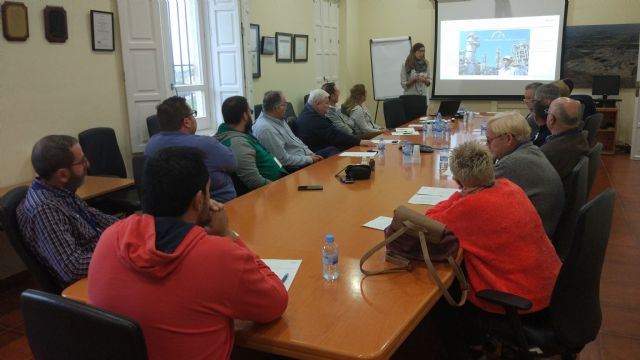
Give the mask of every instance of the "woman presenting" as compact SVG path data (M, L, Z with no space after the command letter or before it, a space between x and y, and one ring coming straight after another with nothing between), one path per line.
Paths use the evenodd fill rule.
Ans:
M405 62L402 66L401 73L401 85L404 90L404 95L424 95L427 99L427 106L429 101L427 88L431 83L431 78L428 61L425 58L425 49L424 45L420 43L417 43L412 46L410 54L406 58Z

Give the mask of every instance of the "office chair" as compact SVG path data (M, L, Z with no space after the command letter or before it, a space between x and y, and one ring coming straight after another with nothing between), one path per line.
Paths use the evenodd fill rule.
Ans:
M263 107L262 104L256 104L258 105L254 105L254 114L256 120L260 115L262 111Z
M297 121L297 116L292 105L292 103L288 102L287 103L287 108L285 114L285 119L287 119L291 117L295 118Z
M427 100L426 96L422 95L402 95L398 98L402 101L405 115L406 121L410 121L415 119L426 115L427 111Z
M117 359L124 360L140 360L147 359L147 353L145 341L141 328L136 322L116 314L91 306L55 295L29 289L21 293L21 307L25 323L26 331L32 353L36 359L97 360Z
M574 235L578 213L581 207L585 204L587 196L588 177L589 169L589 159L584 155L573 169L565 186L565 204L553 237L553 244L560 259L564 261L569 253Z
M146 160L146 156L142 153L137 153L132 155L132 165L134 182L140 199L141 199L141 193L142 179L144 167Z
M596 137L598 131L603 120L603 113L597 113L584 118L584 124L583 129L588 131L587 141L592 148L595 145Z
M146 121L149 137L150 138L154 135L160 132L160 127L158 118L156 114L154 114L146 118Z
M389 129L398 127L407 122L405 114L402 100L397 98L395 99L390 99L384 100L383 105L384 114L385 122L385 127Z
M25 242L19 227L16 212L17 207L27 194L28 186L20 186L6 193L0 200L0 220L11 244L14 249L35 279L41 289L47 292L59 294L63 289L57 283L54 277Z
M600 278L611 227L615 195L614 189L607 189L581 208L578 215L574 241L557 277L551 298L550 306L542 311L546 313L545 321L532 322L521 319L517 314L517 310L526 310L531 307L531 302L519 296L489 289L477 292L478 298L503 306L507 315L502 319L505 326L498 332L500 336L514 342L522 359L533 359L534 355L550 356L556 354L561 354L563 359L574 359L576 354L588 343L595 339L600 329L602 318L600 303Z
M311 95L307 94L305 96L304 94L303 102L303 106L305 106L307 104L309 96Z
M589 160L588 173L587 196L591 193L592 188L597 172L600 162L600 158L602 147L602 143L597 142L589 152L587 156Z
M90 162L90 166L88 170L88 175L103 176L108 176L126 178L127 176L125 165L118 144L113 128L99 127L86 130L78 134L78 139L85 155ZM92 205L101 210L111 214L124 212L126 214L130 214L141 209L140 201L137 192L136 188L127 188L90 201Z

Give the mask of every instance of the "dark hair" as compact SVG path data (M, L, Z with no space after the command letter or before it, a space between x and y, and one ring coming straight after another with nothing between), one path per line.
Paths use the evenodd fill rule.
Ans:
M278 91L267 91L264 95L262 104L263 106L263 111L267 111L271 112L271 111L275 110L278 105L282 100L283 94L282 96L282 92Z
M206 191L206 186L209 180L209 174L204 161L206 157L201 150L189 147L168 147L158 151L155 155L146 159L143 173L141 191L141 202L144 213L159 217L178 217L183 215L187 210L194 196L200 191Z
M412 47L410 52L405 61L405 70L408 74L409 73L414 69L416 68L416 59L415 54L419 49L426 47L421 43L417 43L412 46ZM424 60L427 64L428 66L428 61L425 56Z
M525 86L525 90L534 90L534 92L539 87L543 85L543 83L539 82L534 82L530 83Z
M345 105L347 114L349 114L354 107L357 106L360 98L365 95L366 91L365 86L362 84L355 84L350 90L350 94L346 101L345 100Z
M241 96L233 96L224 100L221 110L225 124L236 124L240 123L243 114L249 110L249 105L247 99Z
M164 101L156 107L160 130L163 131L178 131L182 126L182 122L185 117L189 116L189 106L184 97L172 96Z
M71 167L74 160L74 156L70 149L74 145L78 142L76 138L66 135L48 135L39 140L34 146L32 150L31 159L32 165L38 176L47 181L58 169Z
M329 95L330 96L334 95L336 90L336 84L333 82L330 82L323 84L321 87L322 90L326 91Z
M571 79L567 78L563 78L565 79L560 80L565 83L569 89L570 94L573 91L574 87L574 83Z

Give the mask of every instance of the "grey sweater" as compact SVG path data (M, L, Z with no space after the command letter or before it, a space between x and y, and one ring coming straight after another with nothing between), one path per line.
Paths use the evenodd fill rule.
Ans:
M522 188L529 198L540 216L548 236L553 235L564 205L564 193L562 181L556 170L539 148L531 143L531 141L523 144L510 154L497 161L495 165L495 177L508 179Z

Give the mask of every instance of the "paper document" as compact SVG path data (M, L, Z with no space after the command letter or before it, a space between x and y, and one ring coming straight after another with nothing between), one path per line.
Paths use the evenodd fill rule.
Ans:
M411 135L419 135L419 133L414 131L415 132L393 132L390 134L394 136Z
M399 144L400 140L389 140L385 139L384 142L386 144ZM371 141L374 143L378 144L382 141L379 139L372 139Z
M365 227L367 227L378 230L383 230L391 224L393 218L384 216L380 216L362 225Z
M407 132L412 133L410 132L415 132L415 129L411 128L412 127L408 127L402 128L403 127L399 127L395 129L395 132Z
M421 124L410 124L409 127L414 128L421 128L424 126Z
M373 157L376 155L377 151L372 151L368 152L344 152L339 155L342 157L363 157L361 158L368 157Z
M261 259L282 281L283 279L283 284L288 291L292 283L301 264L302 260L271 259Z
M451 188L431 187L423 186L418 190L417 194L420 195L430 195L446 197L444 198L446 199L453 195L459 189Z
M434 205L442 201L447 199L454 193L459 190L451 188L447 188L429 187L424 186L419 189L417 193L410 198L408 202L412 204Z

